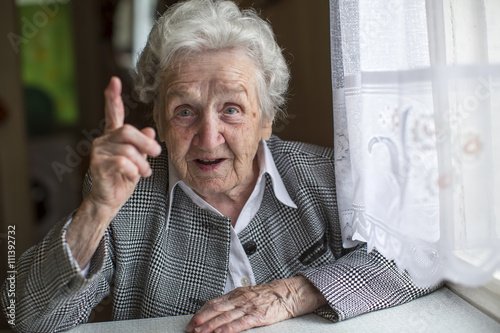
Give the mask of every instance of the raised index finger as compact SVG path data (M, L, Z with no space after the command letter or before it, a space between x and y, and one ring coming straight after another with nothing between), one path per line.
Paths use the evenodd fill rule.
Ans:
M105 121L106 119L105 133L107 133L123 126L124 122L124 116L125 114L123 101L121 97L121 93L122 87L121 80L117 77L113 76L110 81L104 93L105 97Z

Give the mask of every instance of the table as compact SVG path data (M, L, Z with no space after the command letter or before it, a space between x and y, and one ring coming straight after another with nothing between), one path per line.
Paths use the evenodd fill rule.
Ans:
M471 305L444 286L435 292L406 304L366 314L338 323L333 323L319 316L311 314L281 322L270 326L252 329L251 333L270 333L295 332L306 333L313 332L317 333L328 332L384 333L397 332L458 332L476 333L500 332L500 323L491 318ZM71 333L113 333L136 332L152 333L163 332L183 332L191 316L184 316L130 320L110 322L94 323L81 325L69 331ZM0 332L10 332L8 329Z
M479 332L483 333L492 332L500 333L500 324L471 305L444 286L435 292L406 304L366 314L338 323L333 323L319 316L311 314L281 322L270 326L252 329L251 333L315 332L319 333L324 332L426 332ZM151 333L162 332L183 332L191 316L185 316L131 320L80 325L74 329L68 332L72 333L102 333L145 332Z

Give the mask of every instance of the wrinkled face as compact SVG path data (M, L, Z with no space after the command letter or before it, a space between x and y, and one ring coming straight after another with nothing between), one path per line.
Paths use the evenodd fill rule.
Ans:
M260 140L269 138L271 131L271 121L261 121L254 77L255 67L250 59L243 52L236 50L225 50L204 53L187 57L177 62L173 70L166 75L160 92L164 108L155 112L155 119L160 137L166 144L170 159L184 182L203 197L208 198L215 195L238 193L253 188L258 172L256 154Z

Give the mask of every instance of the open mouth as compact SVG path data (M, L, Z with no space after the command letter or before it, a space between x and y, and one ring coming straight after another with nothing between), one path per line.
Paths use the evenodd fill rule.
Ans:
M225 159L196 159L196 162L203 165L208 166L215 165L223 161Z

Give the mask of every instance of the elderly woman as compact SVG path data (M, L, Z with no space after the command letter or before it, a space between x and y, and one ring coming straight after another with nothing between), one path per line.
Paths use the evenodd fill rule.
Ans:
M252 11L241 11L230 1L194 0L172 6L155 24L137 66L136 87L141 100L151 105L161 145L155 139L155 132L151 127L140 130L125 124L120 81L113 77L105 93L106 132L93 143L89 178L86 183L86 197L73 215L55 227L40 244L29 250L18 263L16 328L21 331L47 331L67 329L87 320L91 310L113 289L113 317L117 320L135 318L195 314L186 329L190 332L232 332L269 324L314 311L336 322L366 312L406 302L430 291L415 287L408 276L375 251L368 254L365 247L347 250L342 248L336 201L332 150L311 145L281 141L270 133L273 120L280 115L289 78L287 66L269 25ZM5 289L1 301L9 304Z

